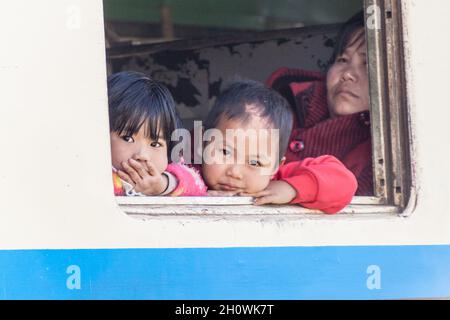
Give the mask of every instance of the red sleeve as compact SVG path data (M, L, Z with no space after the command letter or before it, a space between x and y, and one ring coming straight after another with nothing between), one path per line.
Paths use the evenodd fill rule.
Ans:
M326 213L331 214L337 213L350 203L357 189L357 181L355 177L339 160L332 156L326 155L315 158L308 158L301 161L291 162L285 165L281 166L275 177L276 180L283 180L290 184L296 191L298 195L290 204L299 204L307 208L320 210Z

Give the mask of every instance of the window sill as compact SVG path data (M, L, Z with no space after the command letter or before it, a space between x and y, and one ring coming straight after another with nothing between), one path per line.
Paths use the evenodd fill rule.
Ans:
M270 205L258 206L252 205L252 197L116 197L117 202L125 213L135 218L146 220L158 217L163 217L167 218L172 217L178 218L191 216L204 219L209 217L212 218L222 218L231 217L235 218L250 217L263 217L281 219L316 218L320 219L329 216L318 210L310 210L299 206L289 205ZM375 214L383 216L395 216L400 213L399 207L377 204L380 202L378 198L355 197L354 201L337 215L332 215L333 217L355 215L359 217L366 215L373 216Z

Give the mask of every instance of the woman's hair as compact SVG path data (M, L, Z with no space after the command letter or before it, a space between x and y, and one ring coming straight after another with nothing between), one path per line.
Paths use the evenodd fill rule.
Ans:
M172 132L180 126L180 122L172 95L166 87L142 73L128 71L124 71L108 76L109 121L111 132L116 132L120 135L125 134L130 136L136 134L144 124L146 124L145 135L152 140L157 141L161 138L166 140L168 147L168 156L173 146L171 139Z
M208 115L205 122L205 130L216 128L222 119L231 120L239 120L245 123L250 120L252 113L249 113L246 107L248 105L253 105L261 118L267 120L274 128L279 130L279 159L281 160L284 155L288 145L293 123L293 117L291 109L287 101L278 93L274 90L266 87L261 83L253 80L239 80L231 83L222 91Z
M338 34L333 54L330 60L330 66L335 62L336 58L343 54L346 48L350 46L359 41L361 37L365 37L365 32L363 31L356 39L352 39L356 31L357 31L365 26L365 19L363 11L359 11L346 22L344 24L341 28ZM353 40L352 43L349 42Z

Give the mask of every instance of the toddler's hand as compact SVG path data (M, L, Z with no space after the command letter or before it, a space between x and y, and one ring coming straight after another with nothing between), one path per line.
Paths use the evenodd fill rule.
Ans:
M167 176L159 173L151 162L147 161L142 163L137 161L133 159L129 159L128 162L123 162L122 166L126 172L119 170L118 173L119 177L133 186L135 191L151 196L154 195L158 195L164 192L168 185L168 180Z
M291 202L296 196L296 190L288 183L284 181L271 181L265 190L252 194L242 193L241 196L250 196L255 198L254 205L274 204L287 204Z
M238 193L234 191L230 191L212 190L208 190L207 192L208 196L217 197L221 197L234 196Z

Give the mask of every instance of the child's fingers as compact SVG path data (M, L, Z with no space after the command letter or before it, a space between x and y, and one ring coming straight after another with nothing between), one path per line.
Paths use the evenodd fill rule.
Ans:
M148 173L146 169L142 164L137 161L133 159L129 159L129 163L131 167L135 170L140 177L140 178L144 178L144 177L148 176Z
M156 176L158 173L158 172L155 165L151 162L149 161L144 162L146 163L146 167L148 174L152 176Z
M241 192L240 194L239 192L239 196L248 197L255 197L256 194L250 193Z
M269 195L270 193L269 191L265 190L262 191L254 193L240 193L240 196L242 196L258 198Z
M125 171L131 178L134 182L134 183L138 183L141 179L141 178L136 170L132 167L127 162L123 162L122 165Z
M135 184L129 175L124 172L120 170L118 171L117 172L117 173L121 179L132 185L134 187Z
M255 199L254 204L260 206L258 205L270 204L275 202L275 197L272 195L266 195L268 196L263 196Z
M212 190L208 190L207 192L208 196L216 197L220 197L235 196L236 194L236 192L232 191L228 191Z

